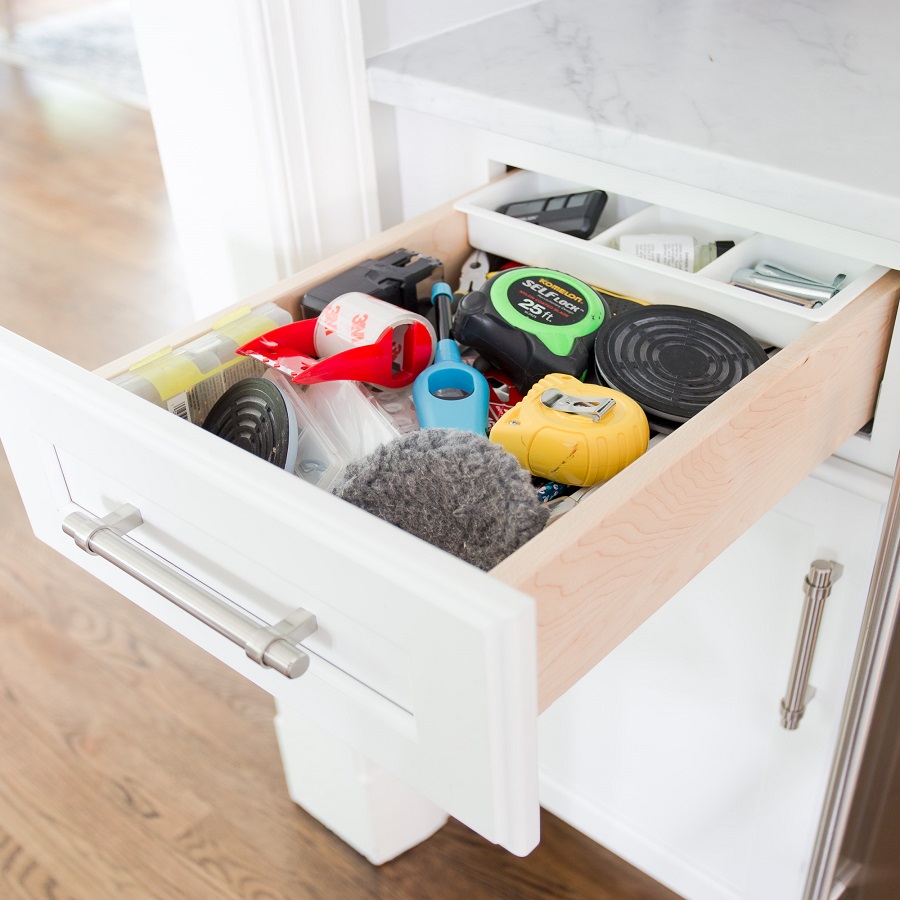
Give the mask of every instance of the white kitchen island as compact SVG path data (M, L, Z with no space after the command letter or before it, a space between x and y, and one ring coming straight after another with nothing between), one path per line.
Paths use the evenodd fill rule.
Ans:
M851 5L798 3L728 4L543 0L382 52L368 61L370 96L396 124L399 186L406 213L477 185L502 164L527 169L649 203L896 268L900 265L900 173L894 149L900 139L900 70L894 45L900 19L896 5L878 0ZM900 375L896 338L870 439L830 460L541 716L540 755L543 805L689 898L791 898L827 896L838 860L826 858L840 821L828 776L843 740L841 724L890 475L897 457ZM817 692L796 732L781 727L778 708L799 622L806 565L819 554L849 563L828 604L811 678Z
M583 515L552 526L571 534L576 555L545 540L490 576L473 572L340 506L251 463L102 383L9 340L21 367L7 366L12 387L30 365L50 366L70 388L52 401L68 416L75 390L84 409L110 410L95 447L73 432L44 436L39 457L28 434L10 436L33 521L44 539L87 566L58 523L74 502L99 517L142 496L145 543L269 622L287 616L302 599L321 629L303 644L313 657L309 676L283 683L185 616L90 557L90 569L278 697L284 757L292 793L341 833L340 816L352 809L348 839L379 862L438 827L446 810L519 853L536 841L535 717L539 707L541 797L548 807L688 897L752 900L827 896L835 863L817 831L833 798L830 772L848 739L841 712L859 666L853 656L867 616L867 588L899 442L900 350L889 353L871 434L848 436L862 422L846 387L815 388L860 345L879 347L865 312L851 312L840 329L826 321L810 330L825 336L784 354L786 371L756 391L740 384L740 401L680 430L632 469ZM721 224L781 246L900 269L900 183L894 167L900 77L893 47L898 14L886 1L843 6L626 3L580 0L431 4L404 0L358 3L134 0L133 7L162 158L187 262L204 314L379 230L476 188L510 166L607 190L613 198ZM825 609L810 682L817 689L796 732L781 728L779 711L801 615L803 577L814 559L836 559L844 568ZM385 843L366 830L397 799L390 782L364 771L367 788L336 790L308 764L325 759L332 737L366 753L412 790ZM388 236L270 289L284 305L335 268L387 249ZM618 556L592 544L593 534L619 538L608 518L640 532L624 585ZM677 529L682 498L695 512L670 558L655 555L671 534L652 530L666 516ZM332 527L272 516L262 499L286 496ZM445 241L448 216L413 224L402 239ZM284 560L301 539L310 554L303 585L291 583ZM693 581L673 596L657 582L684 559ZM555 621L548 584L562 601L594 591ZM864 299L889 330L890 305L874 290ZM333 756L335 784L360 766ZM347 532L366 549L351 561L339 536ZM414 577L401 578L404 547L417 564ZM761 447L755 436L773 423L778 438ZM534 579L518 580L516 570L544 562ZM304 714L330 735L316 742ZM611 594L636 615L607 608ZM359 597L375 591L379 602L358 608ZM259 520L227 504L236 496ZM214 451L216 466L195 464Z

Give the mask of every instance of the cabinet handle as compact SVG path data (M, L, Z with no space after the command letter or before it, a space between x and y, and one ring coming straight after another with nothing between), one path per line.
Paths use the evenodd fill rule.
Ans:
M805 594L804 605L786 694L781 703L781 725L788 730L796 729L804 712L809 690L808 685L809 674L816 645L824 604L831 591L832 586L841 575L844 567L833 561L817 560L812 563L805 580Z
M317 629L316 617L301 607L279 622L271 626L236 606L221 595L191 578L125 537L126 532L143 523L140 513L134 506L124 506L102 519L81 511L70 513L62 522L63 531L75 540L76 545L89 554L100 556L244 649L248 656L261 666L273 669L289 678L296 678L305 672L309 665L309 656L295 645Z

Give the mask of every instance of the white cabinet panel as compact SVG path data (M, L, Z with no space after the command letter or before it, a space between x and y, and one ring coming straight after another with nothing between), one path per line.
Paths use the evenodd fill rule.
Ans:
M540 718L542 801L548 808L691 900L734 897L743 900L792 900L801 896L826 788L888 488L888 480L855 472L852 491L814 476L806 480ZM803 583L811 562L818 558L837 560L845 567L826 602L810 678L815 691L795 732L781 728L780 715L803 602ZM831 461L819 471L833 482L853 467Z

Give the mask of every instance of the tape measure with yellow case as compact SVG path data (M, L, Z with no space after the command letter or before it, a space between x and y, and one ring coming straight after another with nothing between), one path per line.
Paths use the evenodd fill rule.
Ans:
M592 485L611 478L645 452L649 441L649 427L647 417L639 404L623 393L609 388L584 383L569 375L553 373L537 381L521 402L505 413L492 428L490 438L516 457L522 466L537 476L575 486Z

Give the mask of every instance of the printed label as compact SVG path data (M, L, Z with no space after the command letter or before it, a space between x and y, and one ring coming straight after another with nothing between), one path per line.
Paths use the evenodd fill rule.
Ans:
M327 337L331 335L336 331L341 311L341 305L338 303L330 302L323 310L320 317L320 324L323 330L323 335Z
M389 303L358 292L350 292L327 304L318 318L315 326L313 342L318 358L326 358L356 347L379 342L390 331L392 335L392 357L396 365L402 358L409 340L408 325L415 323L422 324L434 340L433 328L426 319Z
M166 406L168 410L181 418L191 421L188 412L188 397L186 392L181 392L166 400Z
M574 287L554 278L542 275L534 275L517 279L511 282L507 289L507 299L514 310L529 320L552 326L568 326L581 321L589 314L588 302L585 296Z
M240 380L250 377L263 377L268 367L253 358L243 358L242 360L205 379L194 386L185 394L181 394L171 398L168 404L170 411L193 423L202 425L215 403L225 391Z
M357 344L363 343L366 338L366 324L368 320L368 314L361 313L353 316L350 325L350 339L352 343Z
M692 236L682 235L622 235L619 239L619 247L620 251L690 273L694 270L694 244Z

